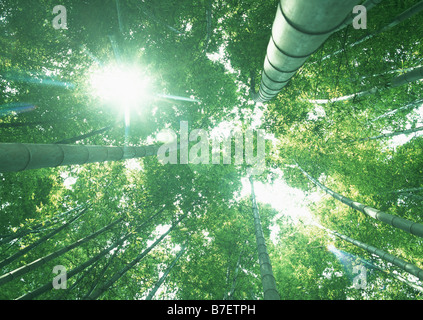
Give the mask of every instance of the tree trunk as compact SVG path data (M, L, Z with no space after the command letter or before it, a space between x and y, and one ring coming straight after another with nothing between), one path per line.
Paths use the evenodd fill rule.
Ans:
M239 271L241 259L244 253L242 250L239 256L235 267L234 274L232 278L232 283L229 291L225 293L223 300L234 300L234 295L233 297L236 287L236 283ZM227 277L227 282L229 286L229 277Z
M408 19L417 14L423 10L423 1L420 2L413 6L394 18L395 19L382 28L375 32L367 35L361 38L348 46L350 49L378 35L394 27L400 23ZM336 55L345 51L347 49L340 49L322 58L321 62L328 59Z
M409 188L400 190L392 191L392 193L406 193L423 191L423 187L418 187L414 188Z
M409 263L386 252L373 246L363 243L359 241L338 233L339 232L332 231L325 228L328 232L338 237L359 247L367 251L380 257L380 258L397 266L403 270L415 276L421 280L423 280L423 270L414 265Z
M83 206L81 205L73 209L69 210L54 217L57 220L50 220L46 222L37 224L38 225L21 230L20 228L18 232L5 235L0 235L1 240L0 241L0 245L10 242L15 239L24 237L28 234L35 233L39 233L45 231L49 226L54 225L60 222L60 218L75 211L80 210Z
M403 110L420 106L423 104L423 99L421 99L410 103L397 109L396 109L386 112L372 120L370 121L373 122L374 122L382 118L384 118L399 111Z
M131 232L122 237L116 241L111 245L92 258L77 267L73 269L67 273L67 278L70 279L70 278L84 270L98 261L112 250L116 248L126 240L131 237L138 233L151 221L159 214L164 211L165 207L164 207L158 211L139 226L136 229L133 233ZM30 300L35 298L53 288L52 282L49 282L44 285L29 293L17 298L17 300Z
M0 262L0 269L14 261L28 252L39 245L45 242L71 224L86 212L88 208L85 208L82 212L78 213L75 217L71 219L58 228L49 233L30 245L21 250L17 252L11 256L5 259Z
M409 134L421 131L423 130L423 127L418 127L416 128L399 131L388 133L372 137L369 137L356 140L352 141L353 142L360 142L372 140L375 140L383 138L388 138L396 136L403 134Z
M413 222L403 218L397 217L373 208L352 200L337 193L328 188L323 185L318 181L312 177L306 172L297 164L298 168L306 175L308 179L323 190L328 194L345 204L354 209L361 212L370 217L412 234L423 238L423 224Z
M365 10L369 11L382 2L384 0L366 0L362 5L367 9ZM351 13L348 17L343 23L335 32L337 32L343 29L352 23L356 15Z
M97 231L92 234L73 243L46 256L45 256L34 261L19 268L7 273L0 277L0 286L30 271L35 269L40 266L56 258L77 247L83 244L96 237L100 234L110 229L115 225L124 219L118 219L107 226Z
M257 249L260 267L264 296L264 300L280 300L279 294L277 290L276 283L273 273L270 258L267 251L267 247L265 241L262 228L258 209L255 197L254 189L254 185L252 176L250 176L251 192L251 198L254 221L255 232L257 244Z
M170 272L184 253L186 249L186 243L179 252L176 257L168 267L165 272L160 278L153 289L152 289L148 295L145 300L152 300L152 299Z
M86 134L81 135L66 139L56 142L53 143L55 144L68 144L75 143L77 142L96 135L101 134L109 130L114 127L114 125L110 125L100 129L92 131Z
M156 155L159 148L157 145L153 145L142 147L131 147L127 146L121 147L92 146L78 145L38 144L0 143L0 144L0 172L14 172L34 169L72 165L80 165L88 163L125 160L126 159L139 158Z
M363 91L353 94L345 96L329 99L314 99L316 100L311 99L307 100L311 103L324 104L360 98L372 94L374 94L384 89L389 88L393 88L409 83L419 80L423 79L423 67L419 67L412 70L394 78L383 86L381 87L375 87L368 90Z
M111 278L102 285L91 294L89 295L87 299L94 300L98 298L111 286L117 281L127 272L133 267L137 264L156 246L175 228L178 223L184 219L186 215L185 215L176 222L160 237L149 247L140 254L123 268L119 271Z
M273 25L271 39L269 42L263 68L260 88L258 94L253 97L256 102L262 102L271 100L286 86L289 81L304 64L307 60L327 39L336 30L341 27L347 16L351 13L354 6L360 2L359 0L287 0L279 2L275 19Z

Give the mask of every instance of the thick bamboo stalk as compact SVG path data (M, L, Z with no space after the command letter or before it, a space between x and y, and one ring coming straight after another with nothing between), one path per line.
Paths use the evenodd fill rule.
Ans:
M251 192L251 196L252 208L254 220L255 232L257 244L257 249L260 267L261 276L263 288L264 296L264 300L280 300L279 294L277 290L276 282L274 277L271 263L270 258L268 254L263 232L260 219L258 208L255 197L254 189L254 185L252 176L250 176Z
M258 102L262 102L270 100L276 96L287 84L306 61L327 39L333 32L340 28L351 12L354 6L360 2L359 0L281 0L278 5L276 16L273 25L271 38L269 42L263 68L260 88L258 93L253 98Z
M0 172L14 172L34 169L72 165L80 165L90 163L112 161L118 161L128 159L146 157L156 155L160 146L155 145L136 147L125 146L121 147L93 146L77 145L41 144L0 143Z
M311 176L305 171L297 164L298 168L306 175L309 180L319 187L328 194L345 204L354 209L372 218L385 223L414 235L421 237L423 237L423 224L411 221L403 218L397 217L379 210L354 201L335 192L322 184Z

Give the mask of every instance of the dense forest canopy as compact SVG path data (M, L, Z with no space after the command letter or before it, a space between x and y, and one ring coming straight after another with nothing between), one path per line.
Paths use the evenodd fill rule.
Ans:
M178 1L156 0L69 0L55 1L0 0L0 147L48 145L59 150L77 150L77 146L123 147L123 160L67 165L0 173L0 299L174 299L178 300L345 299L423 299L423 165L422 20L423 3L416 0L364 1L369 6L366 28L358 29L350 23L332 33L307 60L275 98L259 103L253 98L258 90L279 1L226 0ZM212 160L211 144L204 146L204 131L210 136L230 139L232 132L253 133L251 151L234 143L216 164ZM164 163L154 156L130 159L124 155L128 147L158 146L177 138L177 164ZM257 160L263 150L265 167L251 176L253 162L236 160L240 150ZM182 163L184 125L190 136L188 144L190 161Z

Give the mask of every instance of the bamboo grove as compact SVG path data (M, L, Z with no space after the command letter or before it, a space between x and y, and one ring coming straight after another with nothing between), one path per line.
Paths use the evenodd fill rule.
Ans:
M423 299L423 164L422 27L423 1L351 0L336 1L280 0L261 2L249 0L155 1L121 0L62 1L66 12L66 29L55 28L56 1L0 1L0 271L0 300L97 300L266 300ZM231 164L163 164L156 155L168 137L160 135L164 128L178 133L183 120L191 130L200 129L219 136L237 130L245 134L250 129L266 131L264 172L253 177L248 163L236 163L237 146L229 149ZM140 91L134 108L119 107L93 94L90 75L111 65L142 69L150 82L134 88L122 77L128 105L131 91ZM366 28L354 28L356 4L366 8ZM179 156L184 152L180 136L176 151ZM272 200L262 189L272 188ZM192 138L186 148L199 141Z

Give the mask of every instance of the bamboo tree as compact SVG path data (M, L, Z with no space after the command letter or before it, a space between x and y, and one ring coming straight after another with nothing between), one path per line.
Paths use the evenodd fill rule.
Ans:
M251 194L251 199L254 222L256 239L257 243L257 249L260 267L261 276L263 288L264 296L264 300L279 300L280 298L279 294L276 287L276 282L273 273L270 258L267 252L267 247L265 241L260 219L258 208L256 201L254 190L254 185L252 176L250 176Z
M374 122L382 118L384 118L399 111L420 106L423 104L423 99L419 99L397 109L391 110L371 120L371 122Z
M297 164L297 166L311 182L336 199L356 210L363 213L368 216L372 218L388 224L392 226L400 229L416 236L423 237L423 224L411 221L403 218L397 217L379 210L354 201L337 193L330 189L325 186L311 176L305 171Z
M370 89L349 95L344 96L330 99L311 99L307 100L311 103L324 104L338 102L361 98L369 95L374 94L385 89L398 87L415 81L423 79L423 67L419 67L400 75L393 78L389 81L383 86L377 86Z
M423 191L423 187L417 187L415 188L409 188L400 190L392 191L392 193L407 193L419 191Z
M178 223L184 219L186 215L185 215L176 222L161 236L151 245L123 268L116 273L108 280L103 284L99 286L96 290L87 297L88 300L94 300L98 298L127 272L131 269L137 264L153 249L176 227Z
M402 22L410 18L419 13L423 10L423 1L421 1L397 16L388 24L383 27L377 31L369 34L361 38L348 46L350 49L390 29L396 26ZM321 62L322 61L326 60L333 57L338 54L343 52L347 49L343 48L332 53L322 58Z
M88 207L87 207L70 220L46 235L42 237L38 240L30 245L17 252L11 256L5 259L0 262L0 268L2 268L7 265L14 261L28 252L41 244L45 243L46 241L67 227L84 214L88 209Z
M103 128L96 130L94 130L88 133L70 138L55 142L53 143L56 144L72 144L90 137L101 134L105 132L106 132L114 127L114 125L110 125Z
M245 252L241 251L235 266L234 275L232 279L231 287L230 288L225 294L223 298L223 300L233 300L234 298L233 296L236 288L236 284L239 271L240 267L240 264L242 256L244 253ZM227 282L229 285L229 273L228 271Z
M79 145L37 144L0 143L0 172L13 172L34 169L53 167L100 162L115 161L152 156L157 154L159 147L155 145L136 147L132 147L128 146L120 147L92 146Z
M362 3L362 5L367 9L365 10L369 11L375 7L382 2L384 1L382 0L367 0ZM335 32L337 32L341 30L350 25L353 21L355 17L355 15L351 13L348 17L339 28L334 31Z
M405 134L405 135L421 131L423 130L423 127L416 127L418 128L406 129L408 130L397 131L389 133L383 134L376 136L371 137L363 138L357 140L351 141L354 142L361 142L365 141L374 140L385 138L389 138L400 135Z
M185 252L187 247L185 243L175 258L172 262L167 268L164 273L160 278L153 288L149 293L145 300L152 300L157 291L163 283L168 275L171 271L178 261L182 256Z
M70 279L70 278L96 263L103 257L111 251L115 249L125 241L134 236L143 230L145 226L161 213L164 211L165 207L163 207L136 228L135 231L128 233L103 250L95 256L78 266L71 270L67 274L67 278ZM50 281L42 286L16 299L19 300L29 300L33 299L50 290L53 288L52 282Z
M18 238L21 238L29 234L34 233L39 233L43 231L50 226L56 224L60 221L61 221L60 218L64 216L80 209L84 206L81 205L73 209L67 211L57 216L57 219L53 220L48 220L50 221L40 223L36 225L23 230L19 230L18 232L10 234L4 235L0 235L1 240L0 241L0 245L4 244Z
M330 233L367 251L372 254L379 256L380 258L397 266L403 270L415 276L421 280L423 280L423 270L414 265L403 260L382 250L375 247L359 241L334 231L321 227Z
M17 277L22 275L56 258L77 247L85 243L103 233L107 231L124 219L120 218L111 223L105 227L97 231L86 237L81 239L50 254L25 265L12 271L7 273L0 277L0 285L4 284L11 281Z

